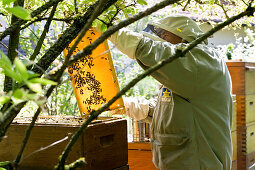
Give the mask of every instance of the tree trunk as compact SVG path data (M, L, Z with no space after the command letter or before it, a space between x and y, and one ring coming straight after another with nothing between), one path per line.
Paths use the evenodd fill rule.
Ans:
M8 56L12 63L14 61L15 57L19 56L18 55L16 51L17 50L18 50L19 41L20 29L20 25L16 28L18 29L13 30L11 34L10 35L9 39L8 52ZM12 78L5 76L4 89L5 92L10 92L8 91L12 90L13 84ZM24 0L17 0L14 4L14 6L24 6ZM15 17L17 16L12 15L11 22L11 24L14 24L19 18Z

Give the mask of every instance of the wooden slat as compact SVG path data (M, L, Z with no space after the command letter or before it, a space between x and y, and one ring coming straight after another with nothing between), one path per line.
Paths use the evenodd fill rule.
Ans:
M151 150L151 144L146 142L147 143L133 142L132 143L128 143L128 149L131 150L131 149L136 150L148 150L146 151Z
M65 127L57 128L50 126L35 126L32 131L31 136L29 140L26 148L24 151L24 156L22 159L30 154L35 151L40 149L41 147L45 147L51 144L64 138L69 135L74 133L77 129L77 127ZM62 142L47 149L36 153L23 160L20 165L22 169L51 169L58 163L58 158L64 149L66 145L69 140L65 140L67 141ZM8 130L7 134L7 138L3 140L0 144L0 160L3 161L10 160L14 160L20 148L24 135L25 131L27 127L26 125L12 125ZM82 156L82 142L80 137L74 146L67 159L67 163L71 163ZM5 150L9 150L9 154L4 154Z
M249 154L253 152L255 152L255 122L252 123L248 124L247 125L247 154Z
M85 169L88 170L95 170L95 166L98 169L110 169L113 167L119 167L128 163L128 155L127 132L127 127L126 120L124 121L114 121L103 123L99 126L96 124L87 129L83 139L84 141L84 151L86 160L88 164Z
M236 102L236 97L237 96L233 95L233 103L232 118L232 126L231 131L236 131L236 121L237 117Z
M231 134L232 138L233 152L232 161L236 161L237 159L237 131L232 131Z
M255 94L253 95L246 95L245 103L246 115L246 124L253 123L251 122L255 123ZM255 80L255 76L254 74L254 78ZM255 83L254 86L255 88Z
M245 62L239 61L230 61L226 62L227 66L230 67L244 67L245 66Z
M245 101L245 96L236 96L237 108L237 168L240 169L246 169L247 167L247 163L246 165L247 159L246 154L247 150L246 139L246 123Z
M154 165L152 161L152 152L150 151L133 150L128 150L128 162L130 169L131 170L157 170Z
M232 93L236 95L245 95L245 68L243 62L242 64L239 62L227 62L228 69L230 73L232 81Z
M248 95L255 95L255 71L253 70L247 70L246 68L245 75L245 94ZM255 62L254 65L255 67Z
M248 163L247 161L248 167L249 167L253 166L255 163L255 151L253 151L253 152L247 155L248 159ZM254 168L253 167L253 169L254 169Z

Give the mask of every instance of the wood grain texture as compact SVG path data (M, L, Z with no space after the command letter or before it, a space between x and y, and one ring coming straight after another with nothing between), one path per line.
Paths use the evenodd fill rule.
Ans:
M249 154L253 152L255 152L255 122L248 124L247 127L247 136L246 134L247 140L247 154Z
M232 93L236 95L244 95L245 93L245 66L244 62L226 62L229 71L231 76L232 82Z
M83 169L88 170L106 169L105 170L112 169L127 165L128 159L128 153L126 121L127 120L119 119L118 120L104 121L100 123L90 125L87 129L75 144L67 159L66 165L81 157L84 157L89 164ZM78 126L58 125L36 125L33 129L28 144L24 152L24 156L22 159L36 150L49 145L74 133L78 128ZM21 162L21 167L18 169L52 169L57 163L59 155L61 154L70 138L69 139L45 150L36 153L30 156ZM7 133L7 137L0 144L0 161L14 160L19 150L27 125L28 124L12 124Z
M152 161L152 152L150 151L134 150L128 150L128 162L130 170L157 170L154 165Z
M232 161L236 161L237 159L237 131L232 131L231 134L232 138L233 152Z
M246 117L246 125L253 122L254 124L255 122L255 94L253 95L246 95L245 101ZM255 81L255 77L254 75L254 79ZM254 86L255 88L255 83Z
M236 131L236 126L237 122L236 124L237 114L236 101L236 97L237 96L233 95L233 104L232 119L232 126L231 131Z
M249 64L247 64L245 68L246 68L245 75L245 94L248 95L255 95L255 69L246 69L249 67L255 67L255 63L251 64L250 62Z
M145 150L149 151L147 150L151 151L151 144L148 142L144 143L136 142L131 142L133 143L128 143L128 149L131 150L142 150L147 151Z

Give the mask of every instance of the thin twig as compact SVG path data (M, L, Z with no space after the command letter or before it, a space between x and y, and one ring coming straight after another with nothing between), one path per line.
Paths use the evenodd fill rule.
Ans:
M31 16L32 18L35 17L40 14L45 10L48 9L57 3L61 2L62 1L64 0L52 0L48 2L43 5L32 12L31 11ZM14 30L20 25L22 25L26 23L27 21L20 19L18 21L11 25L7 28L6 27L5 31L0 34L0 41L6 37L6 36L11 34L13 30Z
M48 49L47 53L44 54L37 63L39 65L45 70L47 70L50 66L53 61L57 58L70 43L76 38L80 31L87 22L90 17L98 4L97 2L89 7L84 15L79 17L79 19L75 20L64 32L58 40ZM113 4L118 0L108 0L100 10L102 12L109 8L112 4ZM36 68L33 68L32 71L34 71L36 73L42 74L45 72L42 72Z
M182 11L185 11L187 6L190 4L190 0L188 0L184 7L183 7Z
M72 163L68 165L65 165L65 169L68 170L74 170L85 165L86 164L87 164L85 160L85 158L81 157L83 158L80 158Z
M43 44L43 42L45 38L47 33L48 33L52 19L54 15L58 4L55 4L53 7L53 8L47 21L44 27L44 29L41 35L34 51L30 58L30 60L32 60L33 61L39 53Z
M216 3L217 5L221 7L224 13L226 18L229 19L229 17L225 8L221 0L219 5L219 3Z
M78 11L77 3L77 0L74 0L74 5L76 14L80 13Z
M241 1L247 6L249 6L249 4L248 4L243 0Z
M32 129L33 128L36 121L41 111L40 107L39 107L34 115L32 120L29 126L26 131L25 135L23 139L22 144L20 148L19 153L17 155L15 160L14 161L14 167L17 168L20 162L20 160L22 156L23 152L25 148L31 133Z
M104 4L105 0L99 0L98 6L96 8L94 12L88 20L87 22L82 29L78 37L75 42L72 46L70 50L69 52L68 50L68 53L65 58L65 63L64 61L63 66L67 66L70 58L78 44L82 39L91 26L93 21L103 12L98 9L102 8L103 4Z
M86 47L82 50L73 56L73 58L70 62L69 65L70 65L75 62L82 57L86 55L91 54L92 50L93 50L107 38L118 30L146 16L147 16L156 11L159 9L163 8L168 5L176 3L179 0L165 0L157 4L152 7L145 10L146 11L141 12L136 15L125 20L120 22L120 23L111 27L106 31L96 40L90 45Z
M21 27L21 31L22 30L37 22L43 21L44 20L48 20L48 17L38 17L38 18L34 20L29 22L23 26ZM53 21L61 21L69 23L72 21L76 20L78 17L72 17L68 18L52 18Z
M41 148L29 154L23 158L20 162L21 165L22 162L23 161L36 153L43 151L52 147L67 140L68 140L69 136L66 136L66 137L55 142L45 147L41 147Z

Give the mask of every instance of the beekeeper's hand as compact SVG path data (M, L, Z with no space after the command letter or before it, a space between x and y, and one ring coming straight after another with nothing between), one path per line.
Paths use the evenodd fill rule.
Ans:
M126 111L126 114L130 117L136 120L142 120L147 118L148 117L149 107L149 101L143 98L141 98L127 97L128 98L123 98Z

